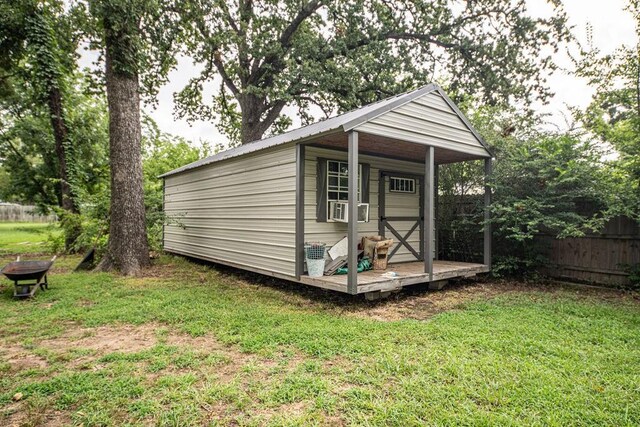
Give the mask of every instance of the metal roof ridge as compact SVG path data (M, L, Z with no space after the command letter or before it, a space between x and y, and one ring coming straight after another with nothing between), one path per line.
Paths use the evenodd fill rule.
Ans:
M411 91L391 96L383 99L337 115L269 137L253 141L233 147L159 175L158 178L162 178L213 163L217 161L254 152L297 140L298 139L307 138L340 128L347 131L356 126L407 103L421 96L440 89L436 83L430 83ZM308 134L303 134L293 138L287 138L291 133L304 131L305 129L313 131ZM342 124L340 120L351 114L356 116ZM358 115L354 113L362 110L368 110ZM382 104L371 111L367 111L378 104ZM329 127L321 126L329 124ZM331 126L335 123L335 128ZM255 145L263 145L258 147Z

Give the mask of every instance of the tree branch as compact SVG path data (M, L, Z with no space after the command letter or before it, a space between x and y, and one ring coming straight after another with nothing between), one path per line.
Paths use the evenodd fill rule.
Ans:
M291 39L303 21L310 17L319 8L324 5L324 1L313 0L304 5L286 29L284 30L279 39L280 46L285 50L289 48L291 44Z
M241 31L234 20L227 5L226 1L221 1L223 2L219 2L221 8L227 19L227 22L229 26L233 29L236 34L241 35Z
M282 71L285 63L284 56L291 46L292 38L302 23L317 11L320 7L324 5L324 0L312 0L304 5L292 21L283 31L278 40L279 44L278 49L274 49L271 53L267 54L261 64L253 70L249 78L250 83L257 84L267 73L271 76L275 75ZM265 83L265 86L269 86L273 82L273 77L269 77ZM264 66L269 65L269 67Z
M264 129L262 129L263 134L273 123L277 119L280 114L282 110L286 105L286 101L282 100L277 100L279 101L274 102L270 108L268 108L268 111L265 117L260 123L260 127Z
M325 116L325 118L329 118L331 114L331 111L327 110L325 106L321 102L310 96L298 96L297 99L300 100L307 101L315 105L320 108Z
M216 48L212 53L211 61L215 66L222 78L222 79L231 92L236 95L240 92L235 84L232 80L227 73L221 58L220 52Z
M215 66L222 78L225 84L234 95L237 95L239 92L238 88L228 74L221 59L221 55L219 51L219 46L213 43L210 49L209 63L211 63ZM206 27L203 19L196 20L196 25L205 40L209 42L211 41L211 37L207 28Z

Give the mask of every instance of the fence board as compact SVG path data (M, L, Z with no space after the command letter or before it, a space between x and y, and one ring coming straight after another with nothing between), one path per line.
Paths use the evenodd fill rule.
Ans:
M37 208L34 206L5 203L1 203L0 206L0 222L50 222L58 220L54 214L47 215L42 215L37 212Z
M600 234L591 234L578 238L555 239L547 235L538 236L537 241L543 253L549 260L549 264L542 272L552 277L608 285L629 285L627 266L640 264L640 224L627 217L617 217L608 222Z

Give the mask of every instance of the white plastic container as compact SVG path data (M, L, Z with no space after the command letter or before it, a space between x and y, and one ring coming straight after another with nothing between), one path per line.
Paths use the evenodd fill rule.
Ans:
M309 277L322 277L324 273L325 259L318 259L320 260L312 259L306 259L307 266L308 272Z

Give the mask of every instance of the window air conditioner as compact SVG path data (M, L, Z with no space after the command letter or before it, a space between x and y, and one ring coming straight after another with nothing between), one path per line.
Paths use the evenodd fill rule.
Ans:
M330 202L330 220L347 223L349 222L348 213L348 202ZM357 214L358 212L358 222L369 222L369 203L358 203Z

